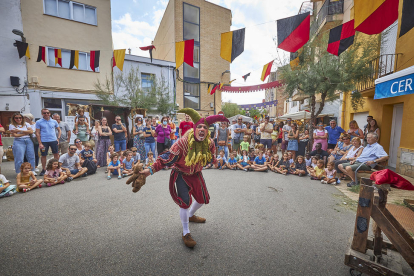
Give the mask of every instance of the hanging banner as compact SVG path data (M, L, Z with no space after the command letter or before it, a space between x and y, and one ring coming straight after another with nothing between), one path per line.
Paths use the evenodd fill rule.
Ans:
M273 81L275 82L271 82L263 84L251 86L237 87L227 86L223 86L221 90L221 92L234 93L244 93L260 91L262 90L269 89L282 86L283 84L282 82L278 81Z
M273 106L276 106L278 104L278 100L273 100L275 101L271 101L262 103L251 104L245 105L238 105L239 108L243 110L248 110L252 109L265 108Z

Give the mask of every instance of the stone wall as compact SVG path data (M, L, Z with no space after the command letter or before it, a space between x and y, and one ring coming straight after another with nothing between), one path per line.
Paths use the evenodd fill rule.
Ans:
M414 177L414 150L405 148L400 148L398 149L397 160L397 165L396 172L410 177Z

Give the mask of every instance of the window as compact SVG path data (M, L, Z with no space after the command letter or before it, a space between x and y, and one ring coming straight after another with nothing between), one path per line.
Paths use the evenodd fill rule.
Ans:
M200 25L196 25L186 22L184 22L184 40L189 40L193 39L198 42L200 41L199 26Z
M79 3L67 0L44 0L44 13L50 15L59 17L67 19L81 22L93 25L97 25L97 19L96 8Z
M296 101L292 101L292 107L296 107L298 104L298 102Z
M47 47L47 56L48 66L52 67L65 68L69 68L70 64L70 60L71 54L70 50L62 49L61 48L62 63L62 67L58 64L55 64L55 52L54 50L59 48L57 48ZM70 70L75 70L92 71L90 64L89 53L81 52L79 52L79 68L74 67L74 68ZM99 67L98 67L94 70L99 73Z
M185 63L184 64L184 77L194 78L199 79L199 64L194 62L194 64L193 62L194 67L192 67L189 65Z
M144 92L149 92L152 88L154 83L153 80L154 77L153 74L141 73L141 84L142 90L146 91Z
M199 8L186 4L184 4L184 21L190 22L195 24L199 24L200 23L199 20L200 16L199 15Z
M200 109L200 84L186 83L184 83L184 107L187 107L195 109Z
M59 98L44 98L44 108L58 108L58 109L62 108L62 100Z

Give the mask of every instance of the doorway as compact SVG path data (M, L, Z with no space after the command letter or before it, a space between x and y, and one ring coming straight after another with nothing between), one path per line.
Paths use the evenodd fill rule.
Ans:
M403 109L403 104L397 104L393 106L393 113L392 124L391 135L390 139L389 166L393 168L396 168L397 162L397 156L398 150L400 143L402 125Z

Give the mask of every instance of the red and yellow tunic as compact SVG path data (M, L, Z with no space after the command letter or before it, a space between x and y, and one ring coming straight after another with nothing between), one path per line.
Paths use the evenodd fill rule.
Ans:
M190 207L192 201L191 196L193 196L198 203L205 204L209 204L209 194L203 177L201 172L203 168L202 163L196 163L195 165L187 166L185 160L189 149L188 142L188 136L186 134L178 140L169 150L159 155L155 163L151 166L153 173L157 172L167 166L172 168L170 179L169 187L172 198L180 207L186 209ZM189 188L190 200L188 205L178 196L175 184L179 174L181 176ZM210 141L209 146L212 156L211 162L215 163L217 162L214 156L215 150L214 140L208 138Z

